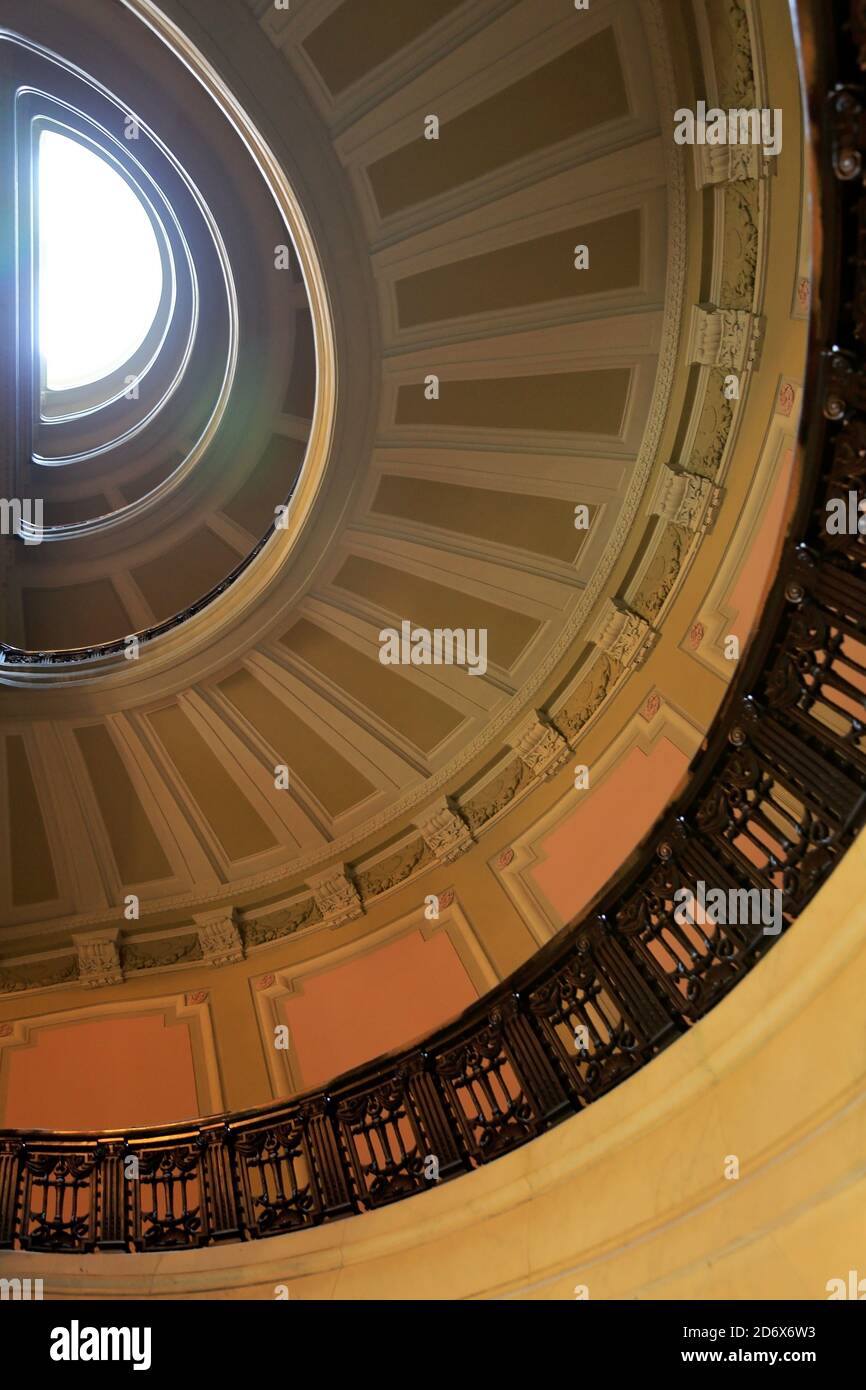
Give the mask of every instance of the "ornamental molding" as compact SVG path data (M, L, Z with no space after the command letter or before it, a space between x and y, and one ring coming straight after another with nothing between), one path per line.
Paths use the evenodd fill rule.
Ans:
M775 170L776 156L765 156L761 145L708 145L693 146L694 157L695 183L698 190L708 187L769 178Z
M74 934L72 939L78 958L79 982L87 988L96 988L123 983L124 978L118 944L119 928L111 928L98 932L82 934Z
M444 797L428 811L426 818L419 818L416 822L417 829L437 861L442 864L451 863L470 848L475 843L473 834L450 798Z
M330 925L336 927L359 917L364 914L364 907L356 886L349 873L348 866L334 866L317 875L309 877L307 881L322 917L328 919Z
M724 309L711 305L693 305L687 348L688 361L704 366L728 370L733 373L743 372L753 367L761 338L763 325L759 317L744 310Z
M561 733L554 727L545 713L539 710L531 713L507 739L508 746L512 748L526 765L534 777L549 778L561 769L569 759L571 751L568 743Z
M608 599L604 606L595 627L588 635L590 640L614 662L623 668L641 665L659 636L644 618L617 601Z
M708 530L715 518L721 498L721 490L707 477L689 472L674 465L664 465L649 505L649 514L661 517L664 521L690 531Z
M230 909L204 914L196 914L197 935L204 963L211 966L218 966L235 963L243 960L245 952L242 938L238 926L236 909Z

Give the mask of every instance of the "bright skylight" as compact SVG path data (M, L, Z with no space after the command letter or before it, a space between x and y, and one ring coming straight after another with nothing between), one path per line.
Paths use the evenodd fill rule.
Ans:
M79 142L52 131L43 131L38 146L39 345L45 387L56 391L79 387L102 379L126 363L139 348L154 321L162 293L163 275L158 243L150 219L135 192L107 160Z

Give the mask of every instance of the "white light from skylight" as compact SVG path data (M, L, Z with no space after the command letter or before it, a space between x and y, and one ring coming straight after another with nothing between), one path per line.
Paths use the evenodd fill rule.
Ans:
M39 351L43 366L43 385L51 391L67 390L99 381L125 364L140 347L154 321L162 294L163 272L157 239L150 219L136 193L108 160L73 138L48 130L41 132L38 149L38 195Z

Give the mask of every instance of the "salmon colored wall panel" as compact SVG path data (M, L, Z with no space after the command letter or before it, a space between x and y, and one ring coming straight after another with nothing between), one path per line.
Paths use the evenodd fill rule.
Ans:
M674 793L687 768L689 758L668 740L661 738L648 756L635 747L593 791L574 794L581 799L572 813L536 846L541 861L530 871L536 883L557 914L566 922L583 908L621 866L624 846L629 853L652 827Z
M34 1029L29 1046L4 1048L5 1088L3 1125L18 1128L93 1129L164 1124L198 1115L191 1037L187 1026L167 1025L163 1017L155 1014L136 1017L109 1017Z
M300 993L282 1001L296 1072L305 1087L319 1085L353 1067L400 1046L443 1023L473 1002L478 996L448 936L441 931L427 941L416 931L331 969L303 979Z

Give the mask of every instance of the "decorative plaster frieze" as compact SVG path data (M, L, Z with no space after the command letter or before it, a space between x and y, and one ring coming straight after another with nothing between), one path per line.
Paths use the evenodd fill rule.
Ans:
M474 838L468 826L458 812L450 798L444 797L427 812L426 818L419 818L416 822L416 826L425 842L438 861L445 864L452 862L471 847L474 842Z
M727 370L734 373L745 371L753 365L761 335L762 325L760 318L744 310L722 309L712 305L693 305L687 352L688 359L701 365Z
M658 635L646 620L620 603L608 598L594 629L588 635L590 640L612 660L622 667L639 666L645 659L657 639Z
M563 735L553 726L542 711L534 711L519 725L506 741L526 765L534 777L548 778L560 770L570 757L570 747Z
M363 905L356 886L349 874L346 866L332 866L321 874L311 877L307 881L323 918L328 919L331 926L337 926L360 917L364 911Z
M83 934L74 934L72 939L78 956L79 982L88 988L95 988L122 983L124 978L118 946L119 928L110 928L105 931Z
M716 517L722 490L715 486L709 478L669 465L664 465L649 507L649 512L674 525L690 531L707 531Z
M211 966L219 966L239 962L245 957L243 943L237 923L237 915L234 909L205 914L199 914L194 917L197 928L197 934L204 962Z

